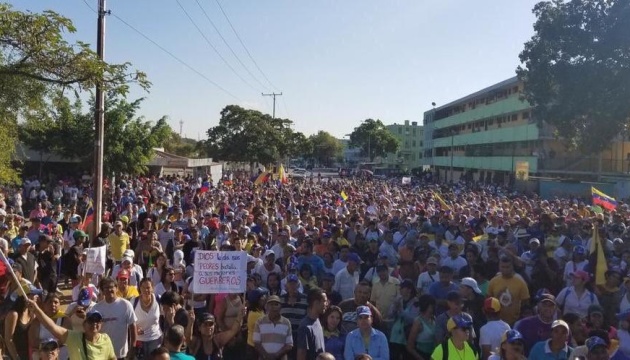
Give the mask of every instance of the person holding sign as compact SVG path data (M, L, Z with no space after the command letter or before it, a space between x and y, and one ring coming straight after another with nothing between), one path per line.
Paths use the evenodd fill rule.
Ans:
M186 329L186 342L188 345L188 352L194 356L198 360L218 360L223 359L219 356L223 353L224 346L229 342L240 332L243 316L243 312L240 313L232 327L224 331L218 331L215 318L212 314L206 312L201 314L197 319L194 311L188 312L189 320ZM195 319L197 325L195 330Z

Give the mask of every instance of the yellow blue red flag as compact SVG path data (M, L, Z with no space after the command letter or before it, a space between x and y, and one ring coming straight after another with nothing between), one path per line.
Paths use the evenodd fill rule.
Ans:
M617 206L616 200L612 197L605 194L594 187L591 187L592 197L592 201L593 205L598 205L610 211L614 210Z

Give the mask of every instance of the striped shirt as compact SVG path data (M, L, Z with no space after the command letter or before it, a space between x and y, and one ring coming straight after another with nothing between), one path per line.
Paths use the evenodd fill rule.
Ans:
M305 294L298 293L298 298L296 302L292 304L289 304L289 295L285 294L281 296L282 303L281 304L281 315L286 318L290 321L293 333L296 333L302 320L307 314L307 303Z
M282 316L275 323L271 320L270 320L268 315L266 315L257 320L254 329L253 339L255 344L257 343L261 345L266 352L272 354L278 352L286 345L293 345L293 340L290 320Z

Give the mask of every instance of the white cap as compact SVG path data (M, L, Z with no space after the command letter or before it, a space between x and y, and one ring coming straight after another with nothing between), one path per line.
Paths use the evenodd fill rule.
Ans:
M275 252L273 250L269 249L270 250L266 250L264 254L264 258L265 258L270 255L274 255L275 257Z
M531 244L535 243L539 245L540 245L540 243L539 239L535 238L533 238L529 240L529 244Z
M133 250L129 249L128 249L124 251L123 254L124 257L132 257L132 259L135 255L135 252Z
M472 288L475 293L480 294L482 293L481 289L479 288L476 280L470 277L466 277L461 279L461 285L464 285L469 287Z

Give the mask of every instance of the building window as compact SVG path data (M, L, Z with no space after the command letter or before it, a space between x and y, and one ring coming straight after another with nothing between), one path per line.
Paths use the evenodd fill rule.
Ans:
M412 129L412 135L415 136L416 134L416 129L414 129L416 128Z
M525 119L529 119L530 115L530 113L528 112L523 112L522 114L522 118Z
M401 134L402 134L402 127L399 127L398 129L398 133Z
M416 140L413 140L412 143L412 147L416 147Z
M517 121L518 117L517 114L513 114L511 118L512 121Z

